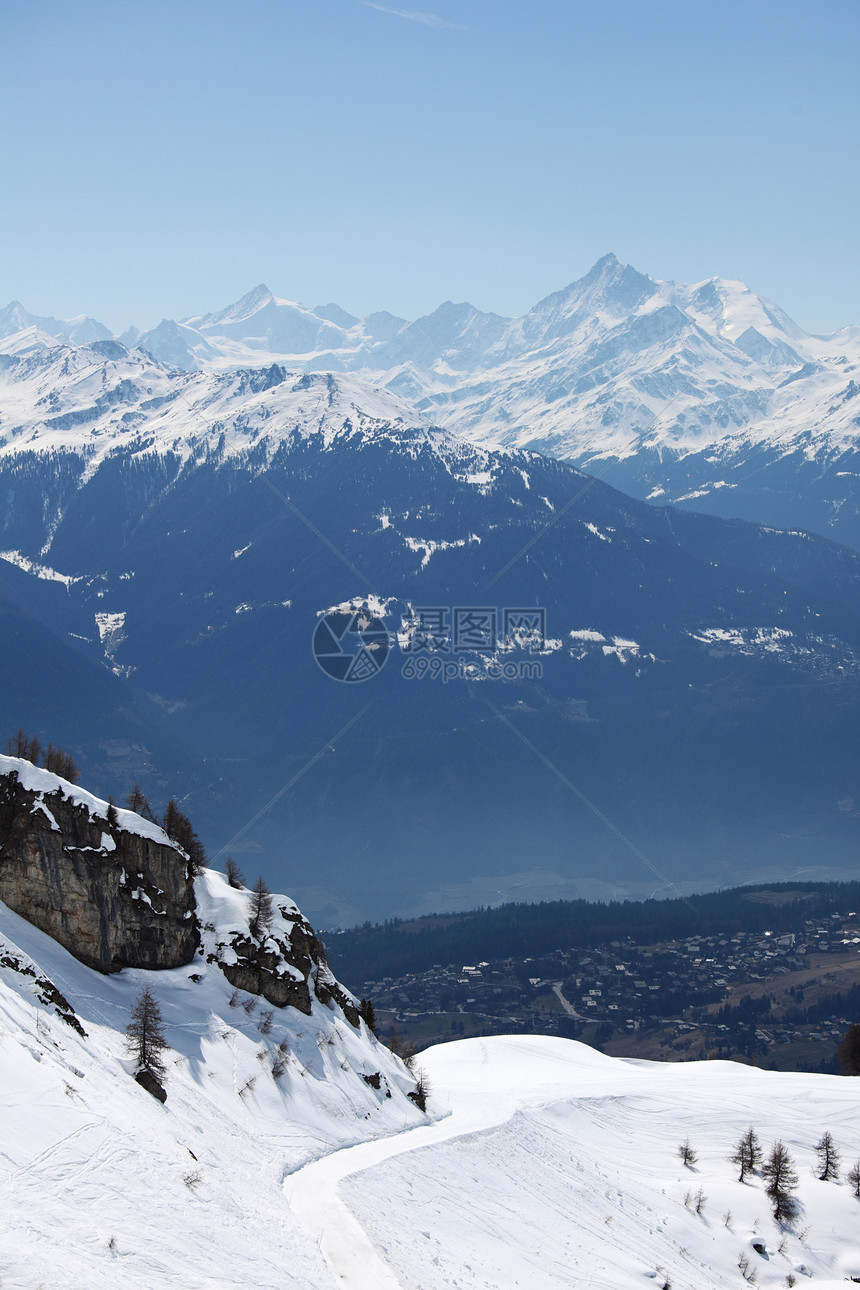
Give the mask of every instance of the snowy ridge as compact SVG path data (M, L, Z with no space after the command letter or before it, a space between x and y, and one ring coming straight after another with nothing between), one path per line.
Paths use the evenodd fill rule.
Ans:
M34 806L51 816L44 802L45 797L59 793L73 804L87 810L92 821L108 821L109 803L97 797L62 777L35 765L28 760L10 756L0 755L0 777L14 773L22 787L36 794ZM160 826L133 811L119 807L114 807L118 827L125 831L178 850L178 846L164 831Z
M86 454L90 462L98 462L111 451L145 440L147 448L187 455L200 446L215 447L224 436L226 452L238 452L259 441L280 440L295 429L306 434L321 433L329 443L334 434L370 432L375 425L425 425L402 400L350 378L336 382L331 377L290 374L276 366L266 370L185 374L163 367L141 351L128 351L113 341L110 348L60 346L10 363L2 373L3 452L33 450L42 452L71 451Z
M520 319L506 319L451 302L412 324L386 316L395 327L393 334L378 335L378 317L358 320L333 305L315 310L276 296L262 284L223 310L162 324L150 334L131 330L124 338L168 363L186 368L231 369L283 362L295 370L353 372L406 398L440 422L477 442L522 447L533 443L571 460L631 455L634 441L647 430L650 442L684 453L741 433L752 443L811 432L840 447L857 442L856 422L838 416L833 424L828 409L860 369L860 338L852 326L825 338L808 335L779 308L738 281L716 277L694 284L656 281L607 254L582 279L544 299ZM40 337L90 341L83 318L63 324L30 316L16 302L0 314L1 351L31 350L39 339L22 340L27 327L50 322Z
M115 341L97 346L59 346L9 361L0 371L0 459L13 459L22 453L72 454L81 460L80 485L92 478L106 459L120 453L169 455L184 463L214 458L220 460L252 456L255 469L264 468L276 453L312 438L327 452L343 442L358 445L385 441L413 460L428 451L441 462L449 475L484 492L492 487L500 467L499 455L469 444L430 423L393 392L369 385L355 376L290 372L276 364L263 369L184 373L164 367L141 350L127 351ZM14 550L0 556L42 577L67 578L36 565Z
M588 468L618 468L612 481L638 496L697 505L724 515L793 524L794 496L816 495L800 524L856 544L856 453L860 437L856 396L860 383L860 328L847 326L831 336L809 336L778 307L738 281L716 277L694 284L654 280L607 254L581 279L543 299L521 318L508 319L450 302L412 323L384 314L358 320L334 304L313 309L276 296L262 284L225 309L162 324L146 334L132 328L120 338L144 356L184 371L234 372L238 369L283 366L293 372L351 374L410 405L379 415L415 422L417 413L479 445L538 450ZM15 303L0 314L0 356L38 359L39 353L65 339L106 351L115 344L83 320L36 319ZM183 393L202 417L217 418L227 410L192 382ZM364 391L358 402L370 417L376 415ZM755 461L753 484L747 485L750 459ZM160 427L167 437L170 417Z

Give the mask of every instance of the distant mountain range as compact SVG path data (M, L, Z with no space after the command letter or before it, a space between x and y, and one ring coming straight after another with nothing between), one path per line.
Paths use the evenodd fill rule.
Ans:
M163 363L185 370L220 370L278 362L292 369L354 373L407 399L415 410L475 443L533 449L571 462L642 498L727 517L811 530L860 548L860 376L860 326L825 337L805 334L783 311L739 282L716 277L695 285L655 281L607 254L585 277L538 303L523 318L509 319L450 302L414 322L381 312L360 320L333 303L311 309L275 296L262 284L222 311L162 323L145 333L132 328L118 338L127 346L141 346ZM109 339L108 330L87 317L64 321L30 315L16 302L0 313L0 349L19 354L63 339L77 344Z
M290 885L319 926L518 898L651 893L778 876L853 876L856 861L860 624L860 555L819 537L704 516L634 500L568 464L532 452L475 447L414 413L407 402L350 374L290 373L282 365L181 373L109 338L82 345L35 346L0 365L0 606L4 610L0 705L3 730L24 727L71 750L87 776L105 775L118 801L139 777L157 805L175 790L214 859L228 850L279 888ZM311 648L321 616L331 609L334 635L371 663L366 684L339 684L318 665ZM462 613L497 616L493 640L466 631ZM373 618L381 617L389 658L379 669L381 638L360 634ZM515 624L545 614L541 640Z

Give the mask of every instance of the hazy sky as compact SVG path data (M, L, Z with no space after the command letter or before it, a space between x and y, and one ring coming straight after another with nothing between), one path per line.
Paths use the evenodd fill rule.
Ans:
M95 315L117 330L220 307L263 280L278 294L314 305L334 300L355 314L385 309L413 318L450 298L512 316L584 273L607 250L656 277L694 282L715 274L739 278L779 303L808 331L829 331L860 319L858 236L860 138L857 63L860 27L859 0L684 0L332 0L32 0L7 2L0 11L0 95L4 124L0 146L0 306L15 296L34 312Z

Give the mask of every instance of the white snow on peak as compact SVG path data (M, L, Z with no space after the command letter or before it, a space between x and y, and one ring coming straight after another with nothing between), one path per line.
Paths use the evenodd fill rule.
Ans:
M164 368L139 351L108 357L88 349L61 346L13 363L0 374L0 410L2 417L0 453L39 452L74 452L85 456L91 474L106 454L121 446L139 446L141 451L172 452L183 458L203 449L230 456L263 445L273 451L297 437L319 435L327 448L341 437L368 440L381 433L417 433L419 444L437 445L448 436L431 432L427 422L395 394L370 386L355 377L288 373L280 367L219 373L205 372L181 373Z
M692 284L653 279L607 254L579 281L543 300L521 318L509 320L449 302L414 324L380 314L358 321L334 305L314 310L277 296L262 284L222 311L165 323L137 340L171 364L226 373L273 364L314 375L333 370L341 383L346 372L411 402L400 415L415 424L414 406L433 422L488 447L536 447L587 466L611 458L628 460L646 448L686 454L715 446L724 454L760 443L776 443L787 452L796 448L811 456L857 443L856 413L840 393L860 372L860 327L847 327L827 338L808 335L777 306L736 279L714 277ZM185 392L202 419L223 413L218 401L192 385ZM23 330L0 343L34 357L46 333L25 339ZM6 328L35 323L32 315L10 305ZM358 404L372 417L365 387Z
M131 457L168 456L181 463L213 461L217 464L252 455L255 470L309 441L325 453L346 446L361 450L382 446L411 461L432 456L455 481L486 495L513 463L511 448L492 453L430 423L398 395L350 374L290 372L278 364L254 369L182 372L164 367L142 351L128 351L113 341L101 346L57 346L0 368L0 458L28 453L71 454L79 460L78 486L86 485L109 455L121 451ZM15 552L5 555L35 574L39 570Z

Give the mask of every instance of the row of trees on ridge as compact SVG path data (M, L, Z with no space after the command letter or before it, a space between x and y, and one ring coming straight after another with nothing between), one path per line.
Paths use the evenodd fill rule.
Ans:
M7 755L28 760L37 766L43 765L46 770L58 775L72 783L77 783L79 776L79 770L71 754L50 742L45 748L37 736L29 736L20 726L18 731L5 741L4 750Z

